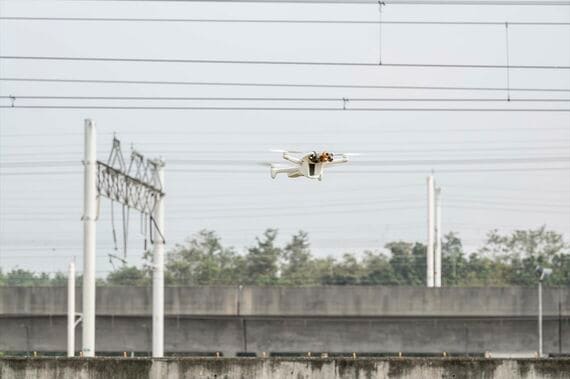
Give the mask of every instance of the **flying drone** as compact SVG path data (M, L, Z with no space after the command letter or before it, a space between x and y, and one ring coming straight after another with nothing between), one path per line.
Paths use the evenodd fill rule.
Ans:
M335 154L331 152L324 151L320 153L315 151L309 152L278 150L273 150L271 151L284 153L282 158L296 165L293 167L278 167L272 164L270 168L271 177L275 179L278 174L286 174L291 178L295 178L303 176L310 179L317 179L321 181L325 167L340 164L347 163L349 155L357 155L355 154ZM301 157L297 157L290 154L303 154Z

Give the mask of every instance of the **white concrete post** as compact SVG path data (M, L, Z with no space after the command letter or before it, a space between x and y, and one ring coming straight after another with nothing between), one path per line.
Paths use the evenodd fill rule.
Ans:
M156 225L155 230L158 229L154 239L153 264L154 268L153 275L153 311L152 316L153 320L152 351L152 356L156 358L164 357L164 243L163 236L165 236L164 223L164 195L158 199L154 215ZM157 168L162 190L164 191L164 166L161 161Z
M539 358L543 358L543 340L542 309L542 280L539 280L538 287L538 323L539 345Z
M75 347L75 262L69 262L68 281L67 316L67 357L74 357Z
M95 123L89 119L85 119L84 172L84 208L83 221L84 225L83 248L84 255L83 258L82 308L83 317L82 330L82 348L83 356L88 357L95 357L95 298L96 294L95 281L95 262L96 240L96 206L97 200L96 177L97 164L96 159L96 134Z
M434 287L441 287L442 283L442 275L441 271L442 261L442 216L441 193L441 188L437 188L435 192L436 196L436 233L435 242L434 277Z
M426 263L426 287L434 287L434 242L435 220L435 212L434 201L435 203L434 194L434 179L431 175L427 177L428 213L428 227Z

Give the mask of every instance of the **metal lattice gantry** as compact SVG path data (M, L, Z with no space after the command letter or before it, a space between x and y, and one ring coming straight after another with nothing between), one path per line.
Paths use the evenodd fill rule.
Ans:
M114 138L111 152L106 163L96 160L96 136L95 123L87 118L85 122L84 194L84 213L82 219L84 225L83 258L82 355L88 357L95 357L95 309L96 279L95 275L96 239L96 224L98 217L98 205L101 195L123 205L124 209L134 209L149 217L151 224L149 229L151 242L153 246L153 274L152 351L153 357L162 357L164 353L164 252L165 245L164 230L164 161L145 159L143 155L133 150L127 167L119 140ZM153 232L160 237L153 239Z
M153 218L157 206L157 202L165 195L159 175L159 169L165 164L160 160L145 160L143 155L135 151L132 151L129 165L127 167L120 148L120 141L114 137L113 146L109 159L107 163L97 161L97 191L99 195L104 196L128 207L149 215Z

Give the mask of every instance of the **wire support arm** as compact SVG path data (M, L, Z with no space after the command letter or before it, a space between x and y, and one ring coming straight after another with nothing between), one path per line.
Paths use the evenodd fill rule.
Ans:
M156 207L157 202L159 198L165 195L162 190L139 179L129 175L105 163L97 161L97 190L99 194L124 205L138 210L144 213L152 213Z

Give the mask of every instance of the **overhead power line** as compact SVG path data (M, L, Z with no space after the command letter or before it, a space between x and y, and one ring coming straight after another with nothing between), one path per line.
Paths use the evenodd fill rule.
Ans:
M446 68L469 69L522 69L545 70L569 70L570 66L564 65L516 65L482 64L453 64L431 63L394 63L352 62L312 61L291 61L269 60L203 59L179 59L157 58L130 58L108 57L81 57L59 56L29 56L1 55L0 59L9 60L29 60L52 61L75 61L98 62L152 63L169 63L192 64L236 64L259 65L278 65L301 66L351 66L374 67L418 68Z
M474 5L497 6L570 6L570 1L558 0L464 0L382 0L382 5L450 5L457 6ZM73 0L79 2L178 2L183 2L236 3L286 3L309 4L351 4L355 5L378 4L378 0Z
M501 98L432 98L434 97L422 98L384 97L383 98L375 97L362 98L356 97L250 97L198 97L156 96L65 96L43 95L36 96L18 95L11 96L0 96L0 99L9 99L16 101L20 99L29 100L120 100L147 101L249 101L294 102L397 102L504 102L508 101L513 102L570 102L570 98L511 98L513 99Z
M406 166L429 165L454 165L491 164L508 164L556 162L570 163L570 156L558 156L554 157L535 157L513 158L485 158L463 159L402 159L396 160L392 159L388 160L355 160L353 163L357 166ZM169 166L230 166L239 165L250 166L259 165L260 162L255 160L233 159L169 159ZM75 160L55 161L43 161L32 161L0 162L0 167L4 168L13 167L75 167L81 163ZM261 162L262 165L266 162Z
M512 152L537 153L548 153L555 152L559 154L560 150L567 153L570 149L570 143L563 145L552 146L496 147L490 147L474 148L470 147L444 148L437 148L426 149L422 148L410 149L377 149L373 150L365 149L358 149L359 153L370 155L379 155L388 154L391 156L411 156L428 153L470 153L482 154L486 156L491 152L500 153ZM167 149L160 149L160 152L171 159L174 154L180 154L180 157L198 155L218 155L221 153L241 156L262 153L267 153L259 149L246 151L242 150L220 149L195 149L190 149L177 150ZM50 149L50 152L40 151L32 152L28 151L24 152L8 153L2 152L2 145L0 145L0 160L11 157L49 157L60 156L73 158L81 156L81 151L68 150L64 151L55 151ZM192 135L191 133L167 133L171 136L185 136ZM152 149L147 151L159 153L159 152ZM59 135L54 133L53 138ZM3 139L6 135L0 135ZM568 127L563 130L570 130ZM9 143L3 146L10 146ZM543 130L541 129L531 129L534 130ZM517 132L522 129L516 129ZM544 129L549 130L546 126Z
M507 173L530 172L556 172L560 171L570 173L570 166L565 167L522 167L500 168L469 168L447 169L438 169L434 170L430 169L388 170L381 169L351 170L333 170L337 173L344 175L394 174L426 174L434 171L439 174L460 174L483 173ZM239 175L256 173L264 175L267 173L262 169L237 169L229 168L196 168L168 169L168 173L207 174L215 175L224 174L230 174ZM65 175L63 176L72 175L76 176L81 174L81 171L50 171L46 170L38 171L13 171L7 172L5 168L0 171L0 176L22 176Z
M376 108L371 107L365 108L346 108L340 107L336 108L326 107L224 107L208 106L204 107L198 106L120 106L95 105L0 105L0 109L34 109L83 110L87 109L110 110L163 110L180 111L184 110L203 111L327 111L358 112L398 112L402 111L409 112L570 112L570 109L556 108L418 108L402 107L394 108L390 107Z
M226 86L249 87L273 87L314 88L379 89L416 90L484 91L488 91L533 92L570 92L570 88L517 88L495 87L476 87L454 86L416 86L394 85L354 84L321 84L309 83L305 84L301 83L271 83L249 82L220 82L198 81L160 81L138 80L118 80L55 78L0 78L0 81L21 82L73 83L114 84L153 85L171 85L194 86Z
M16 16L2 16L0 20L13 21L50 21L93 22L147 22L170 23L228 23L293 24L331 24L336 25L340 24L349 25L377 25L381 24L390 25L427 25L474 26L499 26L504 27L506 21L443 21L439 20L429 21L399 20L337 20L315 19L225 19L203 18L128 18L102 17L38 17ZM570 22L528 21L507 21L510 26L570 26Z

